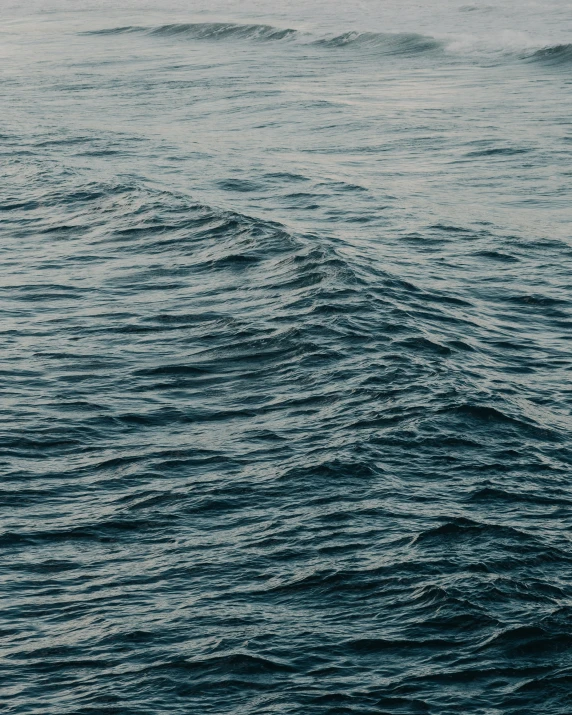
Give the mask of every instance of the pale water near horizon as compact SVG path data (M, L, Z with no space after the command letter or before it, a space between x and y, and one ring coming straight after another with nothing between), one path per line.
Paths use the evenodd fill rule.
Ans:
M2 653L0 703L5 713L146 713L526 715L569 715L572 690L571 410L572 246L572 12L568 2L380 2L175 2L0 3L0 126L1 416Z

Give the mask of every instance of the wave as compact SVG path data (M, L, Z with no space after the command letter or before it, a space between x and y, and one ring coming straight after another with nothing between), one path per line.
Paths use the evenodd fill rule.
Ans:
M243 676L270 673L293 672L294 668L287 662L237 651L221 654L214 654L201 658L187 659L181 658L150 666L149 670L161 670L172 671L176 670L189 671L213 671L223 674L242 674Z
M527 57L528 60L540 63L552 65L566 65L572 63L572 43L568 44L562 44L545 47L536 51Z
M245 25L230 23L202 23L200 24L180 24L166 25L153 29L150 34L163 36L184 35L196 39L225 39L229 38L242 39L275 40L281 40L296 34L295 30L288 28L278 28L267 25L250 24Z
M95 30L85 31L78 33L81 35L115 35L133 33L141 32L145 32L148 28L141 26L118 26L120 27L106 28Z
M213 23L174 23L150 27L133 25L89 31L81 34L98 35L117 35L139 33L157 37L183 37L195 40L227 40L231 39L271 41L275 40L292 39L300 34L297 30L290 28L280 28L263 24ZM332 49L350 47L374 50L384 55L415 55L434 51L443 47L442 43L435 38L415 33L384 33L349 31L339 35L322 37L313 41L313 45Z
M316 45L331 48L338 48L355 47L375 50L388 55L413 55L426 53L440 49L443 45L435 38L414 33L381 33L352 31L333 37L321 39L315 42Z
M136 33L142 33L154 36L167 37L179 36L199 40L213 40L236 39L259 40L265 41L286 39L297 34L296 30L288 28L279 28L268 25L258 24L214 23L172 23L153 27L127 26L91 31L81 34L100 35L112 35Z
M394 56L407 57L434 53L445 49L454 53L466 54L472 50L478 52L478 47L458 40L446 42L431 36L412 32L395 33L348 31L341 34L324 36L313 39L307 34L292 28L281 28L266 24L222 22L209 22L205 23L175 23L152 26L128 25L87 31L79 34L84 35L115 35L140 34L153 37L174 38L185 38L190 40L223 41L229 40L260 41L273 41L301 39L306 44L329 49L353 49L365 51L384 56ZM533 49L509 47L497 47L507 61L525 61L551 66L568 65L572 63L572 42Z

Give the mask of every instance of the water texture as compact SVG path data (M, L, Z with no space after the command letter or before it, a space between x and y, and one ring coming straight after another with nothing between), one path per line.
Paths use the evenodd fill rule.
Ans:
M296 0L287 7L260 1L185 5L41 3L1 5L0 247L1 515L0 708L4 713L153 715L161 713L456 715L569 715L572 710L572 388L571 384L572 272L572 17L566 1L466 5L457 1L343 4Z

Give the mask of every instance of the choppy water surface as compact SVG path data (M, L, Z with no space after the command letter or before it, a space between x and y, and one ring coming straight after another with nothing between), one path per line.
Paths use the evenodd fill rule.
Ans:
M160 7L74 6L1 7L1 240L2 522L1 700L7 713L194 713L570 715L572 686L571 416L572 20L569 3L361 3L351 7L316 1L281 7L269 2Z

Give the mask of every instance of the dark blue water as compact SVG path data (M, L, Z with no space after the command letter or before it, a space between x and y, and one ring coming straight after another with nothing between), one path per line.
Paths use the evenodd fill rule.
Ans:
M5 713L154 715L161 713L456 715L569 715L572 711L572 359L572 119L572 16L567 2L473 5L443 0L431 7L368 1L349 7L314 0L282 8L251 0L240 7L221 1L208 6L152 8L36 4L32 12L5 5L1 35L0 218L1 535L0 704Z

